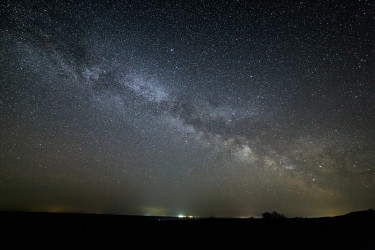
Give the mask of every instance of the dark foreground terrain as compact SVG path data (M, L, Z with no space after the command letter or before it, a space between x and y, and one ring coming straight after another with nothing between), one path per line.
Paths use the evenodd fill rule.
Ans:
M147 242L153 244L155 240L150 240L148 236L158 236L158 242L171 243L175 235L185 243L199 239L219 244L223 240L234 243L242 242L247 245L278 246L299 245L302 250L313 246L322 249L331 248L335 249L340 246L352 246L356 249L375 249L375 210L362 211L350 213L342 216L317 218L241 219L207 218L194 219L167 217L156 217L84 214L9 212L0 212L2 239L13 237L21 240L26 237L30 237L34 239L52 239L63 240L72 238L79 239L119 239L127 241L138 238L139 243Z

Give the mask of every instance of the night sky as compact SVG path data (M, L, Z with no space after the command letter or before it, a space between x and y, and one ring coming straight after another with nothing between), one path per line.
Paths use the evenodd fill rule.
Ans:
M259 216L266 211L276 211L288 217L301 216L331 216L375 207L375 3L371 1L146 1L28 1L5 1L0 6L0 210L100 213L136 215L183 215L229 217Z

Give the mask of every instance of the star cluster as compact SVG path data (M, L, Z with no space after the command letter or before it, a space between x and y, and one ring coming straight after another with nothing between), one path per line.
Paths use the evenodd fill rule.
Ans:
M197 216L257 216L268 210L280 211L288 216L314 216L335 215L354 210L367 209L375 206L375 67L375 5L370 1L258 1L70 1L10 1L1 5L0 20L0 210L14 210L159 215L191 214Z

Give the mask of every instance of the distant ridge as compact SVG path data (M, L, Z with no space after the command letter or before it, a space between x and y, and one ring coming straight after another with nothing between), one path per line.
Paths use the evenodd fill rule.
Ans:
M99 217L116 218L131 219L162 220L189 220L189 217L167 216L154 216L132 215L110 214L91 213L87 213L61 212L49 212L27 211L0 211L0 217L4 219L9 216L9 217L26 216L53 216L80 217L78 216L87 217ZM369 210L354 211L346 214L333 216L313 217L283 217L283 219L310 219L339 218L345 217L356 218L360 218L364 217L369 218L375 217L375 209L367 209ZM206 219L215 220L242 220L251 219L258 220L263 218L249 218L225 217L221 218L211 217L194 217L194 220L202 220Z
M347 214L343 215L346 217L355 218L375 218L375 210L371 209L367 209L369 210L359 211L357 211L351 212Z

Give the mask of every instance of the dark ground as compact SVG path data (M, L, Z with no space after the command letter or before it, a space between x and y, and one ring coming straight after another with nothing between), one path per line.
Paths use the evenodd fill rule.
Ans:
M262 219L230 219L218 218L180 219L172 217L153 217L109 215L49 213L14 212L0 212L1 230L1 239L5 240L10 239L32 239L37 242L54 239L55 242L64 242L71 239L86 241L102 240L107 241L118 240L127 244L131 241L136 241L139 245L146 244L157 245L161 243L168 245L173 243L176 238L180 247L193 242L203 242L232 249L237 244L243 248L255 249L250 246L260 245L264 248L282 246L296 247L300 249L336 249L344 247L350 249L375 249L375 210L367 210L334 217L312 218Z

